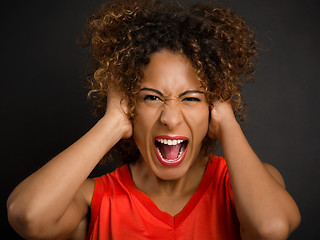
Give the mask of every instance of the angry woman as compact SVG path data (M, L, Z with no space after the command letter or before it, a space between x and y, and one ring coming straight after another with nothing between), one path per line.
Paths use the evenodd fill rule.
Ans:
M282 176L274 167L260 160L248 143L238 123L245 115L241 91L243 82L252 80L256 47L253 33L242 18L232 10L207 4L197 4L190 7L173 6L154 0L121 0L106 3L89 19L84 40L92 55L94 70L88 78L90 89L89 94L94 101L94 112L100 118L93 128L77 141L19 184L10 195L8 201L8 216L10 224L23 237L29 239L228 239L287 239L300 223L300 214L295 202L286 190ZM122 162L121 166L112 172L93 179L87 177L102 158L111 158ZM223 157L214 155L216 140L222 145Z

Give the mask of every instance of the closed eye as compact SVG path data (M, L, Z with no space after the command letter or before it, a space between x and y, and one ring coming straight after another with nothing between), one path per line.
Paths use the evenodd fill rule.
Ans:
M162 99L154 95L147 95L143 98L144 100L145 101L162 101Z
M185 98L181 101L195 102L198 102L202 101L198 98L194 97L189 97Z

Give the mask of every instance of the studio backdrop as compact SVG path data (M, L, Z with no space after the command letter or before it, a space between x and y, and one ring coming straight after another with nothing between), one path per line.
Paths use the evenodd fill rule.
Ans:
M88 51L76 46L76 39L82 35L87 18L104 2L100 0L34 1L19 1L8 1L2 6L1 21L1 140L1 226L6 230L3 234L8 239L21 239L9 226L6 213L6 199L15 186L25 178L78 139L92 127L97 120L91 114L91 106L87 99L87 91L84 82L88 69ZM277 1L273 0L223 0L219 2L234 9L244 17L255 32L259 47L255 76L255 82L244 87L244 99L248 107L248 119L243 125L247 139L261 160L273 164L281 173L286 183L286 188L296 201L301 211L302 223L290 239L294 240L311 239L318 239L320 207L319 175L320 165L320 126L319 99L320 79L320 52L319 3L315 0L300 1L296 0ZM95 168L91 176L97 176L114 168L114 163ZM182 5L195 3L195 1L179 0Z

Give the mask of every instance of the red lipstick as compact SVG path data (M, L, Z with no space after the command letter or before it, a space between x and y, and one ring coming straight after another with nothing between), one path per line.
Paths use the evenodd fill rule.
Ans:
M182 163L186 155L188 147L188 138L183 136L172 136L163 135L155 137L154 144L154 148L157 158L162 165L170 167L172 166L176 166Z

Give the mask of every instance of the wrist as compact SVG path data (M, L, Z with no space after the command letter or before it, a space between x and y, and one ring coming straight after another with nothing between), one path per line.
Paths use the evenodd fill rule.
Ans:
M124 119L120 117L117 117L117 115L107 114L105 116L101 118L98 122L105 130L106 128L106 134L110 135L114 137L116 141L118 141L123 138L129 138L131 135L132 130L130 129L132 128L130 123L128 119Z
M219 128L219 133L217 134L217 138L220 143L221 143L227 139L230 138L239 131L242 131L240 126L236 119L234 119L227 121L223 122Z

